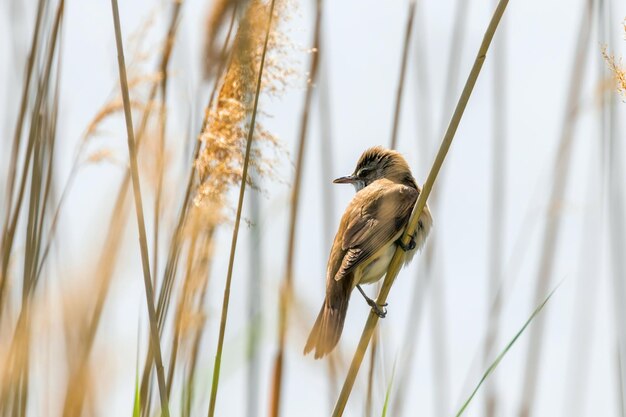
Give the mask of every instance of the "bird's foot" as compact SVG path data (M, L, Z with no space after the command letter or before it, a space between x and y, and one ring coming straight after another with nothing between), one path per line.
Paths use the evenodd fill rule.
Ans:
M380 318L385 318L387 313L386 309L385 308L388 304L386 303L382 305L377 304L374 300L368 297L363 290L360 285L357 285L356 287L362 295L366 301L369 306L371 307L373 312Z
M402 242L402 238L399 238L396 242L396 244L405 252L416 249L416 243L414 237L414 236L409 237L411 238L408 244L406 245Z
M372 312L373 312L380 318L385 318L388 311L384 308L389 304L386 303L382 305L378 305L374 300L370 299L367 300L368 305L372 308Z

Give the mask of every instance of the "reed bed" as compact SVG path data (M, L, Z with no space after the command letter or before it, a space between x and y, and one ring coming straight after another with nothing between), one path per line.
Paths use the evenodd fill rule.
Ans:
M91 23L81 4L59 0L34 0L6 5L11 34L27 20L28 39L8 39L15 54L0 52L14 73L6 84L8 109L4 117L0 217L0 417L122 415L142 416L417 415L500 415L511 410L521 417L544 415L556 397L566 416L596 415L607 410L623 413L625 406L624 246L623 121L626 78L622 57L626 27L619 2L581 0L580 26L559 36L561 45L574 45L560 111L545 110L547 120L521 119L536 113L518 98L527 73L553 63L519 58L512 49L531 38L531 28L519 24L525 4L500 0L489 5L460 0L435 4L411 0L401 7L276 0L216 0L204 3L168 0L150 10L144 3L110 1L101 24L110 46L97 51L110 65L109 83L80 93L99 103L87 111L70 106L82 76L99 80L87 59L76 59L72 41L93 29L77 24L77 10ZM324 284L325 261L342 208L352 193L331 185L332 179L350 169L363 148L382 142L429 166L423 188L402 238L406 244L428 200L438 229L419 258L417 281L408 283L400 269L398 248L376 298L382 305L394 287L392 311L406 311L405 317L380 320L354 300L338 348L319 362L300 353ZM533 140L534 153L554 157L518 173L520 129L528 133L536 123L534 133L547 141L555 123L556 148L547 152ZM467 295L459 298L460 271L481 279ZM539 179L537 189L519 191L520 177ZM528 84L542 102L558 95ZM562 393L548 383L558 377L569 379ZM476 212L469 200L485 200L488 212ZM449 231L456 217L463 217L470 227ZM483 236L467 236L475 222L485 226ZM450 194L467 196L463 207L451 205ZM553 356L555 347L569 354L565 366ZM573 326L571 338L562 337L556 327ZM449 33L445 54L439 54L443 30ZM511 229L520 228L519 245L511 245ZM529 214L519 223L520 206L530 202ZM369 346L368 372L358 373ZM472 62L463 52L480 44ZM473 259L481 258L484 269L470 270ZM578 262L568 261L570 247L576 246ZM459 256L457 240L472 246ZM109 97L89 95L110 87ZM358 11L377 19L362 23ZM519 305L529 292L530 307ZM500 21L506 10L506 37ZM484 177L488 187L470 181ZM458 81L468 72L462 92Z

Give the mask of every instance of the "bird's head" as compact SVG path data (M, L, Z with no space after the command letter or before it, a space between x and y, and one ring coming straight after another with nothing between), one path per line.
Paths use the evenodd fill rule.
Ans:
M396 151L377 146L366 150L360 157L356 167L354 173L348 176L337 178L333 183L346 183L353 184L357 192L364 188L376 180L384 178L394 182L417 188L415 180L406 161L402 155Z

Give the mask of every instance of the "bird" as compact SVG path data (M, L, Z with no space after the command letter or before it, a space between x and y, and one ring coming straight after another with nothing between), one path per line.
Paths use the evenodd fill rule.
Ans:
M315 359L321 358L332 351L338 343L342 332L352 291L357 288L373 311L383 319L386 314L385 305L379 305L365 294L360 284L375 283L384 276L398 245L404 250L403 266L406 266L423 246L433 224L432 216L427 204L421 213L416 231L408 245L402 243L401 238L421 190L414 177L404 157L397 151L377 146L365 150L358 160L355 170L351 175L338 178L332 182L339 184L352 184L357 191L342 216L330 253L327 266L325 299L305 345L304 355L314 350Z

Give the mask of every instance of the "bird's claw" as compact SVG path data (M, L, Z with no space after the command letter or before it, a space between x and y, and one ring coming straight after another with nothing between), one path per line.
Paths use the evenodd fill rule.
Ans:
M405 252L416 249L416 243L413 235L411 238L408 244L406 245L402 242L402 238L398 239L396 242L399 247Z
M387 313L387 311L385 308L388 304L389 303L385 303L381 305L379 305L373 300L369 299L367 302L370 307L371 307L373 312L380 318L385 318Z

